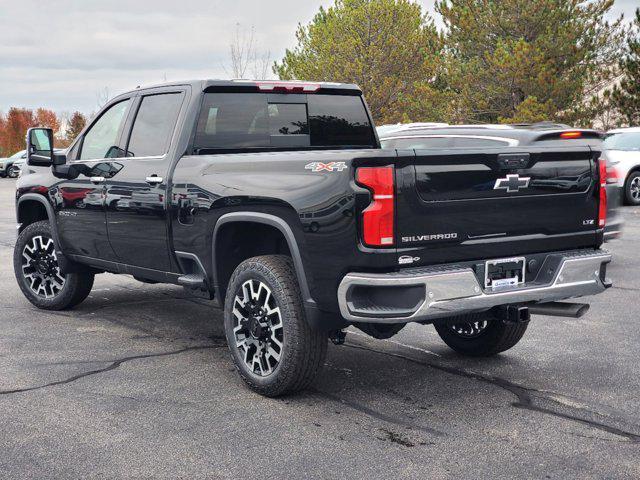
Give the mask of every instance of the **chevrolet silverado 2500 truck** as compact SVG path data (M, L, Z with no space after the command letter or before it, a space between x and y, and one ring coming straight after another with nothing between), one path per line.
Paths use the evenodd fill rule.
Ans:
M253 390L272 396L300 390L309 384L323 364L329 337L339 344L349 324L377 338L389 338L410 322L434 325L442 339L458 353L475 356L492 355L515 346L525 332L531 313L580 317L589 305L558 301L600 293L611 284L604 276L611 255L600 249L606 218L605 165L585 140L598 133L586 130L520 131L518 141L496 146L479 145L464 149L381 149L362 91L350 84L242 81L196 81L136 89L109 102L63 155L53 151L52 131L32 128L27 135L28 164L17 183L17 216L19 232L14 258L15 275L26 298L41 309L65 309L81 303L90 293L95 275L104 272L128 274L143 282L178 284L195 294L217 300L224 313L224 327L233 361L242 377Z

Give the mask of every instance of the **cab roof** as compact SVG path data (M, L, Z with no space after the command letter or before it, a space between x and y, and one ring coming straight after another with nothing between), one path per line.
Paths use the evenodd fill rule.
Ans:
M190 85L195 91L213 91L224 90L277 92L280 93L286 92L295 93L312 93L320 91L344 91L344 93L361 94L361 90L357 85L345 83L307 81L300 81L294 80L290 81L272 80L236 79L229 80L210 79L202 79L198 80L194 80L170 82L142 86L138 86L135 90L144 90L146 89Z

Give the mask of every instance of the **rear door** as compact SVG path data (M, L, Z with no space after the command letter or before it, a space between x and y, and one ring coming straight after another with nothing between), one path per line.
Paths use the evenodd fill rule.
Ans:
M414 160L410 156L400 155L402 164L397 170L397 228L399 249L410 248L421 252L420 258L435 263L484 258L504 257L531 252L577 248L595 244L598 203L595 176L595 164L591 150L588 146L543 148L535 147L518 150L507 148L468 150L452 150L446 153L432 150L416 150Z
M142 93L137 99L133 108L135 113L126 127L125 142L126 155L120 162L122 167L117 174L108 179L105 198L107 224L110 243L119 261L129 265L163 271L170 271L166 198L172 146L178 118L183 107L186 91L179 88Z

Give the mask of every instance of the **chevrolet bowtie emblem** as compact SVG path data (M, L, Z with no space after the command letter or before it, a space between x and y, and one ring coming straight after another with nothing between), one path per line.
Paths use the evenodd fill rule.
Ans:
M508 193L517 192L522 188L527 188L529 185L530 177L520 177L517 173L512 175L507 175L506 178L501 178L497 179L494 186L494 190L505 189Z

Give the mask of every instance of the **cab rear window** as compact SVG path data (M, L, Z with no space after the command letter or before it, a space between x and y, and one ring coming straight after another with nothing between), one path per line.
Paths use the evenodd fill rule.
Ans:
M372 127L361 96L321 95L300 95L253 93L205 93L195 135L194 148L197 152L220 151L242 151L260 149L368 148L375 147L376 143Z

